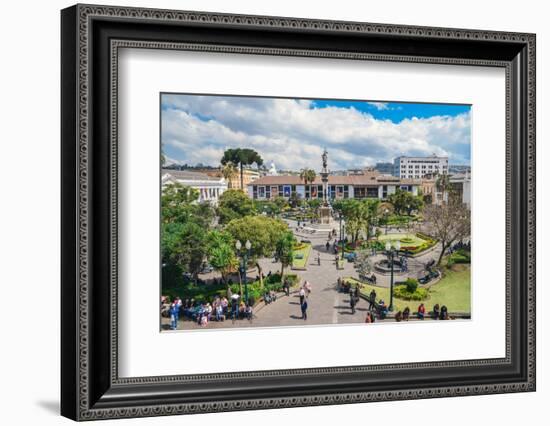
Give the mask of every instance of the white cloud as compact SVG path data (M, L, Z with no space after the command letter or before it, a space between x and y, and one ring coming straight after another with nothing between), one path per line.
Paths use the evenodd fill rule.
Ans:
M266 163L273 161L280 168L297 170L304 167L320 168L320 156L325 147L329 153L330 169L354 168L373 164L378 161L390 161L398 155L449 155L451 163L469 163L470 137L470 113L453 116L434 116L427 118L407 118L398 123L387 120L375 119L372 115L353 108L340 108L331 106L323 108L311 108L311 101L305 100L171 95L163 97L162 128L162 140L166 154L180 162L192 164L199 163L217 165L225 149L233 147L250 147L258 151Z
M380 102L367 102L367 104L372 106L376 108L376 109L380 111L383 110L388 110L389 108L389 107L388 103Z

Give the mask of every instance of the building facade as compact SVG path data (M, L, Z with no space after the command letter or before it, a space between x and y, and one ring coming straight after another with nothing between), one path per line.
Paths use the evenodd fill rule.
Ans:
M328 175L327 196L330 200L345 199L362 199L366 198L379 199L385 199L398 189L404 190L416 195L421 184L421 180L401 179L386 175L381 175L377 172L368 172L361 175L335 176L337 175ZM279 197L288 198L295 196L302 199L323 199L323 186L320 176L317 176L313 183L306 185L299 176L289 175L281 175L277 176L265 176L258 179L248 185L248 193L251 198L259 200L267 200Z
M211 176L205 173L183 170L175 170L163 169L161 176L161 184L163 188L167 185L176 183L196 189L199 193L199 202L210 202L213 204L217 204L220 196L229 188L226 181L223 177Z
M254 181L260 177L260 173L258 170L250 169L243 169L243 190L246 191L247 186ZM228 187L232 189L241 189L241 181L240 170L237 166L236 170L237 172L233 177L229 178Z
M394 159L394 164L393 175L403 179L419 179L428 174L444 174L448 173L448 157L439 157L434 155L429 157L415 157L401 156Z
M455 196L458 199L470 209L471 207L471 173L463 173L461 174L455 174L450 176L449 181L451 188L451 196Z

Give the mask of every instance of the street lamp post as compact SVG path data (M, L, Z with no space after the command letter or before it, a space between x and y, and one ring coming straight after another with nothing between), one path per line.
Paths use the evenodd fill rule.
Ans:
M249 240L246 241L245 246L246 250L242 253L241 252L242 244L238 239L235 244L238 254L240 254L242 259L241 268L240 267L241 278L244 284L245 288L245 302L247 306L249 297L248 295L247 276L247 267L248 257L250 253L251 245Z
M343 261L344 257L344 226L342 222L343 218L342 212L339 212L339 220L340 232L341 252L341 258Z
M394 277L394 261L395 257L399 254L400 248L400 242L398 241L393 245L387 240L385 247L387 256L391 266L390 285L390 303L388 309L389 311L393 311L393 299Z
M388 221L388 215L389 211L388 208L385 208L384 212L385 222L385 234L387 235L388 228L388 224L387 219Z

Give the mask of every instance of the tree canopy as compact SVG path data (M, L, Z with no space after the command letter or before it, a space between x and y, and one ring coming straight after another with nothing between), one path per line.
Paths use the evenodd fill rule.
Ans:
M225 230L232 236L234 240L239 240L244 244L248 239L251 243L251 258L269 257L273 255L276 243L282 233L288 229L286 224L280 220L261 215L254 216L245 216L241 218L235 219L228 223Z
M337 211L342 214L346 225L346 233L352 236L352 243L356 242L361 234L364 233L368 238L370 234L369 230L376 222L378 215L378 207L379 201L374 199L366 199L362 200L352 199L346 199L342 200L338 200L333 203L333 208Z
M388 200L393 206L396 213L401 214L405 212L410 216L413 211L419 211L423 207L424 203L421 197L414 195L407 191L398 188L395 193L389 195Z
M235 166L239 166L240 170L241 190L244 190L243 174L243 170L244 166L255 164L259 167L263 165L263 160L259 153L252 149L248 148L230 148L225 151L221 160L220 161L222 165L232 164Z
M257 211L254 201L242 191L233 189L231 189L224 192L219 199L217 211L219 217L219 221L222 225L228 223L232 220L244 217L245 216L256 215Z

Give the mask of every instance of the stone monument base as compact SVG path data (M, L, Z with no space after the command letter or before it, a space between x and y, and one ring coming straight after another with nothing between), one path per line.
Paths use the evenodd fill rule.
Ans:
M324 229L331 230L334 226L334 221L332 216L330 207L326 206L321 206L319 209L319 221L316 225L315 228L320 229Z

